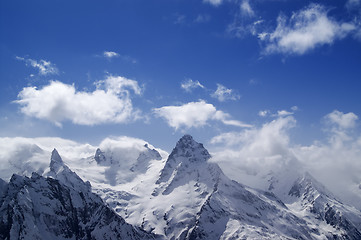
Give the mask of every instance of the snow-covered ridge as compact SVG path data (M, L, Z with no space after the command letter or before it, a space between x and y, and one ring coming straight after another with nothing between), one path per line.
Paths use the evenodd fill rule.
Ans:
M77 239L153 239L157 236L145 232L125 222L123 218L116 214L113 210L106 206L100 197L91 192L90 183L85 183L73 172L64 164L58 152L54 149L51 157L49 177L45 178L34 172L31 177L21 176L14 174L11 178L9 183L2 187L3 191L0 200L0 239L7 239Z
M141 234L133 236L156 237L164 239L327 239L360 239L361 219L360 211L341 202L310 174L296 171L285 174L272 173L264 177L265 189L260 191L231 180L226 176L218 165L209 161L211 156L201 143L196 142L191 135L185 135L177 143L170 155L143 141L126 138L108 141L93 149L89 156L76 159L61 156L57 150L50 151L39 149L35 152L43 154L47 153L47 167L42 166L32 178L58 181L63 188L70 192L70 198L74 207L78 208L104 202L116 212L132 229ZM18 176L10 180L19 187L24 186L22 179L33 179ZM8 184L0 180L0 200L6 191ZM35 155L30 154L31 161L24 160L23 162L34 169ZM24 170L21 161L17 161L20 172ZM53 186L44 184L45 189ZM110 239L120 239L111 235ZM144 229L147 234L138 229ZM27 175L28 171L22 173Z

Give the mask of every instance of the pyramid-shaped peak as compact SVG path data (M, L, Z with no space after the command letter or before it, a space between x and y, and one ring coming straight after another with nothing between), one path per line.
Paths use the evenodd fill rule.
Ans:
M204 148L203 145L203 144L196 142L191 135L185 134L182 138L181 137L177 143L175 148L179 148L183 149L188 148L192 149L199 148Z
M187 134L182 137L177 143L175 147L169 157L170 158L184 157L189 159L191 162L196 161L205 161L207 160L211 157L208 151L204 148L203 144L199 143L194 140L192 136Z
M52 151L50 165L50 170L56 172L59 168L60 167L64 166L64 165L63 161L58 152L54 147L54 150Z
M180 138L177 144L186 143L191 143L195 142L195 141L191 135L187 134L184 135L184 136Z
M54 148L52 152L51 159L51 161L53 161L57 162L62 163L63 161L58 152L55 148Z

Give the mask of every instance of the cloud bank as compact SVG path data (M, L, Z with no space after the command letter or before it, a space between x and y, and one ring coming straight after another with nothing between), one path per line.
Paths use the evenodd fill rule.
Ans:
M290 141L291 131L296 125L296 119L291 115L283 116L281 115L257 128L246 129L239 132L229 132L223 133L211 139L210 144L213 145L212 154L213 156L212 161L219 163L227 174L233 178L243 183L256 187L260 187L259 183L253 181L274 171L274 173L288 171L287 169L298 169L302 171L308 171L341 199L356 206L361 210L361 178L360 174L361 170L361 135L359 131L356 131L358 117L353 112L345 113L335 110L323 118L327 120L325 123L325 129L328 136L326 141L316 141L309 145L302 145L294 144Z
M92 125L108 123L124 123L140 118L139 111L133 108L131 97L131 91L137 95L141 95L141 89L136 81L119 76L109 76L104 80L96 83L97 89L91 92L76 90L74 85L67 84L57 81L52 81L47 85L38 90L36 87L25 87L18 95L19 100L14 101L21 106L20 111L28 116L50 121L59 126L65 121L70 121L75 124L84 125Z

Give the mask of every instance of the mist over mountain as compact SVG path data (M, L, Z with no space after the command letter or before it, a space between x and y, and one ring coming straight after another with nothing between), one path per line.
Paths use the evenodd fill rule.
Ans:
M264 188L254 188L235 181L226 176L216 162L212 162L212 156L202 144L197 142L189 135L185 135L177 142L170 155L142 140L125 137L105 140L99 147L86 146L94 152L85 158L68 153L71 158L63 158L58 150L47 151L29 139L21 139L17 148L18 158L1 158L1 164L5 167L1 173L0 190L0 208L1 216L0 227L3 239L19 239L26 237L33 239L130 239L331 239L361 239L361 211L354 206L345 204L313 176L301 168L280 168L279 172L270 172L259 177L258 182L263 184ZM85 148L78 146L73 151Z

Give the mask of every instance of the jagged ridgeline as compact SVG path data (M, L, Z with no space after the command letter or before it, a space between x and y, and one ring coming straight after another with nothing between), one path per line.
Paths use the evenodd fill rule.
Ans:
M231 239L350 239L357 240L361 239L361 215L360 211L341 202L309 173L293 172L293 181L284 185L282 175L271 175L268 189L260 190L251 188L229 179L217 164L210 161L211 156L201 143L196 142L191 135L185 135L178 142L169 156L147 144L121 148L115 146L111 148L97 149L93 156L69 162L69 167L56 150L52 152L48 169L28 176L14 174L8 182L0 180L0 239Z

